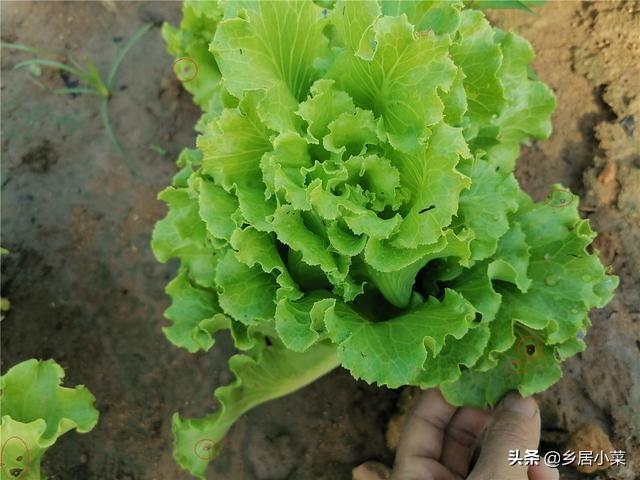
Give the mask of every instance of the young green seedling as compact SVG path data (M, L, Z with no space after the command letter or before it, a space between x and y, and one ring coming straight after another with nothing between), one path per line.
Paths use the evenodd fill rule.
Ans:
M128 52L152 26L152 24L145 24L131 37L123 47L118 49L105 78L89 57L85 57L84 62L80 62L69 55L69 64L58 61L44 58L35 58L23 61L15 65L13 69L29 68L32 73L37 73L40 67L53 68L71 75L80 81L82 86L53 89L54 94L84 94L96 96L100 98L99 108L104 127L110 142L117 153L126 164L131 173L135 172L113 131L109 115L108 104L114 90L117 71ZM39 55L46 54L51 55L56 53L47 50L20 44L2 42L0 47L19 50Z

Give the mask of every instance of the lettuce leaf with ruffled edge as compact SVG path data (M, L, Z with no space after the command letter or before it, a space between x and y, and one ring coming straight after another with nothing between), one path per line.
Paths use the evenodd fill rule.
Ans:
M197 419L184 419L175 413L172 428L175 436L174 455L177 461L194 475L204 480L208 462L215 457L223 445L222 441L227 432L240 416L259 404L288 394L305 386L339 365L335 348L325 343L318 343L302 354L287 349L276 340L266 340L270 337L258 338L258 344L246 353L232 356L229 361L229 366L236 378L232 384L216 389L215 396L220 406L213 414Z
M93 406L95 398L86 387L81 385L71 388L61 386L64 370L53 360L41 361L30 359L14 366L0 377L0 408L2 415L0 434L2 441L2 477L30 480L39 480L41 476L41 459L46 450L53 445L60 436L71 430L75 430L79 433L86 433L93 429L98 421L99 413Z

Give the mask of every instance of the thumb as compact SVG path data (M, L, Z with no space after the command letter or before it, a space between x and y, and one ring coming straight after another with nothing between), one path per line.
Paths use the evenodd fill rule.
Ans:
M352 480L388 480L391 475L391 469L385 465L374 461L367 461L352 470Z
M495 413L493 421L487 430L478 461L467 480L527 480L527 466L509 465L509 451L518 449L522 457L526 449L537 449L540 437L540 416L537 404L532 397L522 398L518 393L509 393L501 403Z

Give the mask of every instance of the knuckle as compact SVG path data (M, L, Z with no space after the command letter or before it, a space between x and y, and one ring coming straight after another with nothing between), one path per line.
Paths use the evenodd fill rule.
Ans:
M468 448L472 447L475 443L477 439L477 435L473 432L464 428L451 428L447 430L447 435L455 441L464 447Z
M447 421L436 416L432 417L426 415L419 411L415 411L413 415L413 419L417 421L422 422L434 428L439 431L444 431L447 426Z

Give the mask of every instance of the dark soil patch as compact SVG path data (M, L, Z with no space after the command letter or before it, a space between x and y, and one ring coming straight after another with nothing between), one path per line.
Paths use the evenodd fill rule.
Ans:
M45 139L33 149L26 153L21 159L21 163L27 166L33 173L46 173L52 165L58 162L58 156L52 144L49 140Z

